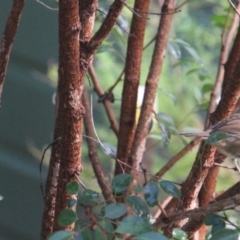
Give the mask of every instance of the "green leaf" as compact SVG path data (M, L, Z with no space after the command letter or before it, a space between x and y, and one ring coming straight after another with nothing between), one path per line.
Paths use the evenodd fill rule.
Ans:
M204 85L203 84L202 91L203 93L207 93L212 91L213 87L213 84L208 83Z
M167 48L170 54L176 59L180 59L181 57L181 50L178 44L173 42L169 41L167 45Z
M130 216L125 218L118 224L116 231L118 233L128 233L132 235L137 235L141 233L152 231L152 228L148 220L135 216Z
M212 240L237 240L239 236L239 234L237 230L232 229L228 229L224 228L226 229L222 229L213 234L211 238L209 239Z
M162 122L169 123L167 124L174 125L174 121L173 121L172 117L165 113L161 112L156 115L158 120L160 120Z
M181 196L181 192L179 190L173 183L169 181L163 180L164 181L160 181L160 183L159 183L164 192L168 193L167 194L176 198L180 198Z
M181 229L175 228L173 230L172 236L174 240L187 240L188 238L187 234L183 231Z
M202 102L199 106L204 110L207 110L209 107L209 102L205 102L203 104Z
M153 206L157 205L158 201L158 193L159 189L157 183L155 182L150 182L146 184L143 191L145 199L147 203L150 207L155 207Z
M68 202L68 208L70 208L76 205L77 204L77 200L75 199L69 199Z
M93 239L102 240L107 240L105 239L109 240L113 239L114 228L112 224L112 223L103 220L103 221L98 222L98 223L105 231L104 233L103 230L97 225L94 230L94 234L95 238Z
M217 224L222 220L221 217L215 214L211 213L211 214L206 215L204 219L204 224L208 226L215 225Z
M66 185L66 190L68 194L77 194L79 189L79 185L78 182L74 181L70 182Z
M80 237L80 240L92 240L93 236L93 231L89 228L85 228L81 227L85 230L81 231L83 230L80 231L81 233L79 237Z
M202 93L199 88L195 87L193 89L194 96L198 104L200 104L202 101L203 97Z
M188 75L189 75L197 72L201 69L199 68L194 68L190 70L185 74Z
M165 236L159 233L155 232L145 232L147 233L143 233L137 236L136 239L137 240L167 240L169 239Z
M73 236L75 233L76 232L65 231L67 230L63 230L55 232L48 237L47 240L71 240Z
M117 219L122 216L127 212L127 206L125 204L121 203L113 203L111 204L110 204L104 207L105 217L111 219Z
M99 193L94 191L90 189L85 189L82 194L81 197L83 199L80 199L84 201L82 202L96 202L99 198Z
M149 210L147 205L142 199L137 196L128 196L126 199L127 202L134 212L138 217L149 218Z
M227 133L225 132L220 131L216 131L212 133L211 134L206 141L208 144L213 144L222 140L226 138L227 137Z
M135 193L140 193L144 190L143 189L142 187L138 185L134 185L133 190Z
M192 57L195 61L200 63L202 67L203 65L203 64L202 60L194 48L189 44L181 39L173 39L175 40L171 40L174 41L176 43L177 43L183 47Z
M227 16L226 14L216 14L214 15L213 15L210 19L214 26L215 25L217 27L223 28L225 25L226 20ZM228 26L229 28L229 23ZM228 22L230 22L229 20Z
M225 228L226 226L226 224L224 220L220 219L218 223L213 225L212 228L211 233L213 234L218 231Z
M111 187L114 193L116 194L120 194L126 190L129 186L132 183L133 179L132 175L128 174L121 174L114 176L114 177L112 181L111 186Z
M65 209L61 211L58 217L58 224L61 226L67 226L75 222L78 218L76 214L73 210L69 209Z
M170 98L173 102L175 105L177 102L177 101L176 97L165 89L160 87L157 88L162 91L166 96Z

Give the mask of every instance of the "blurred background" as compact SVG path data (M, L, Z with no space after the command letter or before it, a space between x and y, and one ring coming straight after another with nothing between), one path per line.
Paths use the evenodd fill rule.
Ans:
M53 96L55 92L57 77L58 43L57 11L51 11L35 1L27 1L24 9L11 55L4 87L0 113L0 195L4 198L0 202L0 240L16 239L21 240L39 239L43 206L43 200L40 189L40 181L39 164L43 150L52 142L52 136L54 128L54 113ZM162 122L170 141L166 142L163 138L159 127L155 126L150 133L151 140L148 146L148 156L151 160L152 172L156 171L162 166L187 143L177 135L177 131L192 127L202 129L210 92L214 82L217 69L220 46L221 28L226 17L228 3L222 3L212 0L205 1L191 1L183 7L181 12L175 14L169 41L164 67L161 75L157 102L159 118ZM116 27L97 53L94 65L105 92L113 85L123 69L128 35L121 28ZM89 93L94 95L94 120L100 138L103 142L114 150L116 143L116 136L109 131L109 124L102 107L98 102L86 77L86 83L89 89ZM185 179L194 159L197 148L186 156L164 177L170 180L181 181ZM87 187L98 189L87 155L87 149L83 148L84 170L81 178L86 180ZM2 0L0 4L0 30L2 33L12 2L8 0ZM144 57L140 84L144 84L148 72L153 46L151 45L144 53ZM146 35L146 44L152 39L156 31L159 17L150 15ZM114 162L101 151L100 156L106 173L111 179L111 172L114 167ZM119 118L122 82L115 88L113 108ZM132 12L125 8L118 22L126 29L129 29L129 20ZM159 1L152 1L151 12L160 12ZM45 180L49 155L48 150L43 167L43 175ZM106 10L112 1L98 1L101 8ZM220 180L219 190L226 188L228 183ZM98 13L96 30L104 17ZM48 0L44 2L53 7L57 7L54 1ZM220 177L224 179L224 171Z

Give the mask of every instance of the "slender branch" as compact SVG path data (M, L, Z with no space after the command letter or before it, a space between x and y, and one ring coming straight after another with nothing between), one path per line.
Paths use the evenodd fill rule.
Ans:
M17 30L21 16L23 8L25 4L25 0L13 0L11 10L6 23L2 38L0 42L0 104L1 106L1 101L4 83L8 64L12 47L13 43Z
M229 49L231 45L232 40L234 36L239 22L239 18L237 14L235 14L231 23L231 25L225 37L224 36L224 31L225 33L227 27L227 23L229 19L229 15L230 11L229 10L228 17L225 22L225 25L222 31L222 38L221 53L219 58L218 69L218 70L215 83L214 88L211 94L210 103L205 122L205 130L208 126L209 122L209 115L215 110L217 102L217 98L219 97L223 81L225 69L224 68L225 63L226 63L229 52ZM239 1L237 7L240 11L240 6Z
M112 108L110 101L109 101L107 97L100 102L103 102L104 107L110 123L110 125L112 129L116 135L117 137L119 129L119 128L117 120ZM92 80L93 85L95 90L99 97L100 98L104 95L104 91L102 89L98 79L94 68L93 65L90 65L89 70L89 74Z
M239 18L240 16L240 14L238 10L231 1L232 0L228 0L228 2L229 2L231 6L237 14L238 16Z
M126 163L131 147L133 139L135 128L135 118L138 87L140 79L140 75L142 55L143 49L144 35L147 21L146 18L140 18L134 14L132 20L130 33L136 37L129 37L128 41L127 58L126 56L125 73L124 84L122 94L122 100L119 133L118 137L117 158ZM143 11L147 12L149 7L150 0L136 0L135 3L134 8L137 11ZM123 172L118 162L116 162L115 175Z
M90 41L87 46L89 50L88 54L90 55L88 56L92 55L101 44L106 37L107 37L109 33L112 29L116 23L117 19L120 14L126 0L125 1L119 0L115 0L111 6L110 5L109 11L107 15L99 29L95 34Z
M102 169L99 158L97 152L97 147L95 142L91 139L95 137L93 124L92 121L91 110L88 99L87 94L87 92L86 87L83 94L83 104L85 108L86 112L84 119L84 124L86 132L87 137L88 135L87 141L88 147L89 157L91 161L93 169L99 185L101 189L106 202L111 203L115 202L115 200L108 182L106 181L103 169Z
M234 196L217 202L215 202L203 207L199 207L199 208L187 211L181 211L173 214L166 218L162 218L162 226L166 226L167 225L183 219L190 218L198 218L206 215L210 213L213 213L225 210L233 209L238 206L240 205L240 194L238 194Z
M222 38L221 53L219 59L218 70L217 74L214 88L211 94L210 104L207 115L205 121L205 128L207 128L209 121L209 117L211 113L215 110L217 102L217 98L219 97L224 78L225 70L224 66L227 60L228 55L232 40L234 37L239 20L238 14L237 16L236 12L231 22L230 28L227 31L227 24L229 21L231 10L230 6L228 12L225 25L222 31ZM199 206L206 206L212 199L212 197L215 191L218 173L219 173L219 167L217 167L215 162L215 166L210 169L204 182L199 193ZM214 157L220 164L226 158L217 151ZM199 230L199 236L205 236L206 234L207 228L204 224ZM199 222L196 218L191 221L191 226L195 229L194 224L195 220L198 227ZM238 8L240 7L239 0L238 2ZM187 231L191 231L189 228ZM223 89L222 93L225 90Z
M53 8L51 7L39 0L35 0L40 4L42 5L46 8L50 10L57 11L58 11L58 8Z
M227 61L225 65L225 71L224 75L223 86L222 85L223 92L226 88L226 84L227 86L228 82L231 78L238 60L240 56L240 31L238 30L231 50ZM237 6L239 10L240 1L238 0L237 2Z
M154 103L160 74L165 54L166 45L167 45L168 36L172 20L173 15L162 15L159 23L158 32L156 38L156 42L150 67L145 87L144 97L139 120L135 134L133 144L128 162L128 164L136 168L141 161L144 147L142 143L146 139L149 129L149 125L151 120ZM169 12L173 12L175 9L175 0L165 0L162 9L161 13ZM137 177L137 172L134 172L135 180Z
M201 141L201 138L196 138L189 143L180 151L165 164L155 175L155 179L160 178L171 168L186 154ZM152 180L154 180L153 178Z
M62 139L61 138L60 136L59 138L55 140L46 147L43 152L40 162L39 166L40 178L40 188L42 193L43 199L45 198L44 194L43 183L42 170L42 166L44 159L46 151L53 145L58 141Z

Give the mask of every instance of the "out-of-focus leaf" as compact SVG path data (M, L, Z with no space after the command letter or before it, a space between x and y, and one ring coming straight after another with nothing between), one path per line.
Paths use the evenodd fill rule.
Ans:
M136 235L136 240L167 240L169 239L165 236L159 233L155 232L145 232L147 233L143 233L137 236Z
M105 212L104 216L107 218L112 219L116 219L124 215L127 211L127 206L125 204L121 203L114 203L110 204L104 207L104 212Z
M81 197L81 201L85 204L87 205L90 204L97 202L97 201L99 198L99 193L96 192L90 189L86 189L82 192Z
M239 232L236 230L232 229L228 229L224 228L226 229L222 229L214 233L210 239L211 240L235 240L239 239Z
M222 229L226 228L226 224L224 220L220 219L220 220L216 225L215 223L212 227L211 233L213 234L218 231Z
M78 182L74 181L70 182L66 185L66 190L68 194L77 194L79 189L79 185Z
M162 180L161 182L160 180L160 185L164 192L168 193L167 194L176 198L180 198L181 197L181 193L177 187L171 182L170 181Z
M125 218L118 224L116 231L118 233L127 233L133 235L137 235L145 232L149 232L152 231L152 227L148 220L135 216L130 216Z
M172 56L176 59L180 59L181 57L181 50L178 44L174 42L169 41L167 46L168 50Z
M137 196L128 196L126 199L127 202L137 216L145 218L149 218L149 210L147 204L142 199Z
M217 27L223 28L225 25L226 19L227 19L227 14L216 14L214 15L210 18L210 19L214 26L215 25ZM230 18L227 24L227 27L229 27L232 20ZM228 17L232 17L231 18L233 17L229 16Z
M61 211L58 217L58 224L61 226L67 226L75 222L78 218L76 214L73 210L69 209L65 209Z
M204 84L202 88L202 92L205 93L211 92L213 89L213 84L209 83L205 84Z
M226 138L227 136L226 132L219 131L215 131L217 132L214 132L210 135L206 141L208 144L213 144Z
M155 207L153 206L157 205L158 201L158 194L159 190L158 186L156 182L148 182L145 186L143 191L144 195L144 197L147 203L150 207Z
M135 193L140 193L144 190L143 189L142 187L138 185L134 185L133 190Z
M55 232L48 237L47 240L71 240L73 235L75 234L74 232L63 230Z
M121 174L114 176L114 177L111 184L112 189L115 194L120 194L126 190L129 186L131 183L133 179L132 175L128 174Z
M192 57L195 61L200 63L202 67L203 65L203 64L202 60L194 48L189 44L183 40L181 39L173 39L175 40L171 40L176 43L177 43L183 47Z
M201 103L199 106L204 110L210 109L209 108L209 102L203 102L205 103Z
M112 240L113 238L114 227L113 227L112 223L102 220L104 221L100 221L99 224L100 224L102 228L106 230L106 232L102 232L104 231L98 226L96 226L94 230L94 234L95 238L93 239L102 240Z
M158 114L156 115L158 120L160 120L161 124L162 122L172 125L174 125L174 122L171 116L165 113L161 112L160 113L156 113Z
M194 87L193 90L194 96L198 104L200 104L202 101L203 97L202 92L198 89L200 88Z
M68 208L70 208L76 205L77 204L77 200L75 199L69 199L68 202Z
M175 105L177 102L176 97L165 89L160 87L157 88L162 91L166 96L170 98L173 102Z
M207 214L204 219L204 224L208 226L214 225L217 224L222 220L221 217L215 214L211 213L212 214Z
M182 230L177 228L174 228L173 231L172 236L174 240L187 240L188 238L187 234Z

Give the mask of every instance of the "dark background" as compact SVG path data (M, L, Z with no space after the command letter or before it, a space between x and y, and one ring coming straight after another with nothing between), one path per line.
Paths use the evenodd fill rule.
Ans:
M54 122L54 106L52 103L52 96L55 90L44 79L43 75L46 71L49 60L57 60L58 41L57 18L57 11L50 11L35 1L26 1L19 28L14 42L9 64L4 86L0 114L0 195L4 197L0 204L0 240L16 239L21 240L39 239L40 234L42 207L43 209L43 200L40 189L39 170L39 162L30 149L29 144L33 146L37 149L42 150L46 144L52 142L52 134ZM2 34L3 32L6 20L11 7L12 1L6 0L1 0L0 5L1 12L0 17L0 30Z

